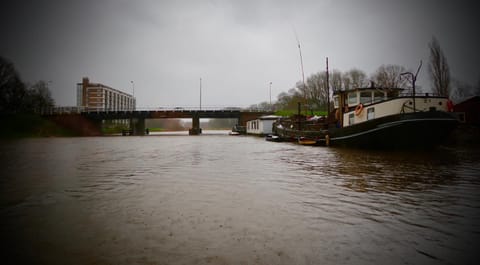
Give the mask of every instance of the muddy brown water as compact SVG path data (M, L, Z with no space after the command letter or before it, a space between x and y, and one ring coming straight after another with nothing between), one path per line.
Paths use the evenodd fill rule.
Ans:
M256 137L217 135L179 136L64 138L26 139L0 142L0 223L2 239L1 264L315 264L476 264L480 257L478 246L480 242L480 150L464 148L440 148L434 151L384 152L301 146L290 143L272 143Z

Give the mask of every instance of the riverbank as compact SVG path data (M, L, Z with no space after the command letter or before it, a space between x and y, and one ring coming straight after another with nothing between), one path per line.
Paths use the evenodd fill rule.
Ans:
M62 127L53 122L38 115L30 114L17 114L13 115L0 115L0 121L2 125L0 131L0 138L20 138L43 137L66 137L79 136L78 134L72 131Z

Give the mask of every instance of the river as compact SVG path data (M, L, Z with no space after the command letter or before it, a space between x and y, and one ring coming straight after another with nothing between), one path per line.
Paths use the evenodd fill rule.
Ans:
M297 145L290 143L273 143L257 137L208 134L198 136L174 135L135 137L47 138L0 141L0 223L2 239L2 264L311 264L476 264L480 258L480 150L473 148L441 148L435 151L395 152L366 151Z

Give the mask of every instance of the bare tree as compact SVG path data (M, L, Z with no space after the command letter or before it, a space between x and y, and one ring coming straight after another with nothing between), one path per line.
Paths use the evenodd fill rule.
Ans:
M372 80L375 82L375 86L387 88L407 88L407 79L401 78L400 74L406 71L403 66L395 65L382 65L377 69L376 73L372 76Z
M342 77L342 81L344 89L346 90L350 90L352 88L351 81L350 77L348 75L344 74Z
M449 68L446 57L445 57L438 41L434 36L429 44L430 52L430 57L429 70L432 83L433 87L432 88L434 93L436 93L441 96L450 96L450 73Z
M342 73L338 70L333 70L331 74L330 75L330 87L331 87L333 91L338 91L342 89L343 82L342 77Z
M26 91L25 86L20 79L19 75L15 69L13 64L5 58L0 57L0 113L6 114L7 113L15 113L22 112L24 107L24 98L26 95Z
M277 102L275 105L275 109L293 110L297 109L297 103L299 102L303 102L303 97L300 93L296 88L292 88L287 92L283 92L279 94L277 98Z
M353 89L366 86L367 84L367 80L365 72L361 70L354 68L344 74L342 80L343 80L343 84L346 90Z
M328 97L328 90L326 72L320 72L307 77L307 100L309 104L310 102L311 107L319 109L324 107L327 105Z
M301 101L303 102L307 97L308 91L308 86L307 82L299 81L298 80L295 86L298 90L301 96L304 100Z
M32 113L53 107L54 106L54 102L47 84L45 81L39 81L28 88L21 80L12 63L0 56L0 114Z
M25 98L26 110L29 112L39 113L43 110L46 110L54 106L54 101L52 98L50 90L49 90L47 82L43 81L38 81L27 89L26 97Z
M348 73L350 77L352 82L352 86L355 88L363 87L366 86L366 74L362 70L356 69L355 68L351 70Z

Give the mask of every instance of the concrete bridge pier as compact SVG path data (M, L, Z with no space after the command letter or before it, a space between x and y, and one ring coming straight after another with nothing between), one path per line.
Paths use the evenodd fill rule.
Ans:
M133 132L133 135L140 136L146 135L145 134L145 119L143 118L131 118L130 121L130 128Z
M200 127L200 118L198 114L194 114L192 118L192 127L193 128L189 129L189 135L200 135L202 133L202 129Z

